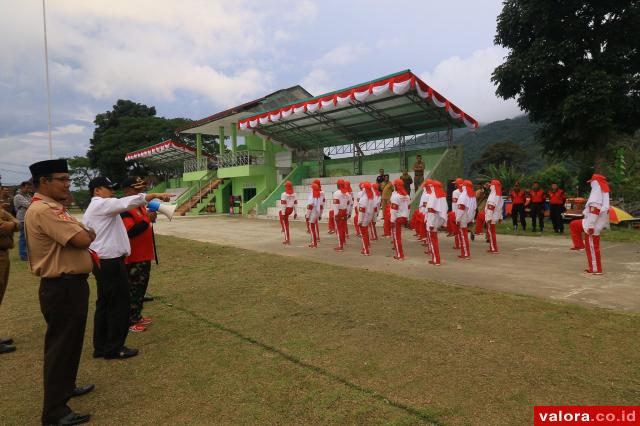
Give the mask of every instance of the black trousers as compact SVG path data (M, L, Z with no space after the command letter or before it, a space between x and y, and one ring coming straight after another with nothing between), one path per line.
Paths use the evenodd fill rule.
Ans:
M542 232L544 228L544 203L531 203L530 206L531 210L532 226L533 230L536 230L536 220L539 220L540 230Z
M550 216L553 224L554 232L564 232L564 225L562 217L563 205L559 204L550 204Z
M518 217L521 224L521 229L526 230L525 208L524 204L513 204L511 213L514 229L518 223Z
M93 272L97 282L97 297L94 321L94 334L93 338L94 350L97 354L108 355L115 355L124 345L128 333L129 323L130 300L128 274L123 257L111 259L101 259L99 268L95 266Z
M67 404L76 385L76 380L83 344L88 309L89 287L87 281L88 274L84 275L68 276L64 278L42 278L40 282L39 297L41 311L47 324L44 348L44 400L41 420L43 424L54 423L72 411Z

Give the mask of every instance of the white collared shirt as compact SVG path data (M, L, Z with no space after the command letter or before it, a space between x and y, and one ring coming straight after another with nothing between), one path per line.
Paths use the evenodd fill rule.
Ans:
M123 222L120 216L120 213L146 204L144 192L136 195L120 198L111 198L93 197L88 207L83 216L82 220L84 224L94 230L96 234L96 239L90 244L90 249L96 252L101 259L111 259L123 256L129 256L131 251L129 239Z

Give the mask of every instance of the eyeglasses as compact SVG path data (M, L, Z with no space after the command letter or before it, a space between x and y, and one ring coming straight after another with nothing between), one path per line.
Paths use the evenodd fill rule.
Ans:
M46 177L46 179L50 181L52 180L56 180L63 183L67 183L71 182L71 179L68 177Z

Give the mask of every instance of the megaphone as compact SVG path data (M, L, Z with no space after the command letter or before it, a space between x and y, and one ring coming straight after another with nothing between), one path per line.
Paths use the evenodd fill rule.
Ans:
M177 205L171 204L165 204L161 203L159 199L153 199L147 204L148 211L153 212L157 212L162 214L168 218L171 221L177 207Z

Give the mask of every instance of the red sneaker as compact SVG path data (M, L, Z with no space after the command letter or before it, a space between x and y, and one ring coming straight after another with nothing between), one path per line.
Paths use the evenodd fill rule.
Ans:
M130 326L129 329L130 332L142 332L146 331L146 327L145 326L138 323L137 323Z
M144 326L152 324L153 320L149 317L141 317L141 319L136 323L143 326Z

